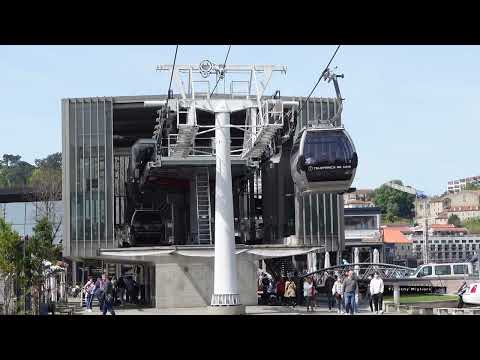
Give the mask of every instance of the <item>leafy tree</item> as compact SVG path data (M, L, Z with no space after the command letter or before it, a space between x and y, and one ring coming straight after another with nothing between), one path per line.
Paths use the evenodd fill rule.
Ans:
M3 157L3 162L1 159L0 161L2 164L2 166L9 167L15 166L20 161L21 157L20 155L4 154Z
M11 306L11 302L15 296L15 286L18 282L22 265L23 256L21 246L22 244L20 236L3 218L0 218L0 282L3 286L0 290L3 301L3 314L11 314L13 310Z
M57 218L58 211L57 210L58 205L57 201L61 199L62 189L61 153L56 153L46 157L45 159L37 159L35 162L37 167L33 172L30 178L29 182L35 189L35 195L33 199L35 201L36 211L38 215L47 217L52 224L56 224L54 231L54 236L58 232L61 225L61 219Z
M29 179L35 167L27 162L23 161L20 161L21 157L20 155L3 154L3 160L0 160L0 186L5 187L11 187L18 186L27 185Z
M393 222L395 218L401 218L412 219L414 214L414 204L415 196L392 188L386 185L384 185L374 190L374 196L373 200L376 206L380 208L382 213L387 221ZM395 184L403 185L400 180L392 180Z
M464 188L464 190L480 190L480 185L479 185L472 183L467 183Z
M448 224L452 224L456 226L457 227L461 226L461 221L459 217L457 215L453 214L448 218Z
M463 228L464 227L469 230L470 233L476 234L480 234L480 218L470 218L472 219L468 219L464 220L463 224Z
M45 266L44 262L47 261L53 263L61 258L61 248L58 246L53 244L54 236L54 227L48 218L49 217L43 217L38 220L36 225L33 229L34 233L30 240L27 242L25 263L27 282L29 286L29 292L32 297L34 305L33 309L35 313L38 312L43 290L42 288L45 278Z
M35 160L35 164L37 168L45 168L61 170L62 166L62 154L61 152L57 152L47 156L46 158L42 159L37 159Z

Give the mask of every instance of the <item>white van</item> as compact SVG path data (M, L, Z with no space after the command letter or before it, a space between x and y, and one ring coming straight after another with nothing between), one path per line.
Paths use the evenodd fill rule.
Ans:
M434 263L422 265L418 268L411 277L414 278L443 278L463 276L469 276L473 274L473 267L471 263L465 263L448 263L434 264Z

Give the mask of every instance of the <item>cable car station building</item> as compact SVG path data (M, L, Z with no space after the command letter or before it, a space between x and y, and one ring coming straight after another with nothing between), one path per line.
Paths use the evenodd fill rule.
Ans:
M287 72L283 66L218 66L210 64L209 68L190 65L158 68L172 72L177 92L164 95L72 98L62 100L64 236L64 256L73 261L72 281L77 284L96 271L107 271L112 275L133 275L145 288L144 301L159 308L205 306L224 301L252 305L257 303L256 275L260 260L271 262L279 258L294 262L299 270L318 268L328 250L332 266L338 262L344 249L344 229L343 196L335 193L298 193L292 180L290 154L298 134L304 129L318 126L322 121L334 119L336 127L341 125L339 98L310 98L307 103L302 97L265 94L271 74ZM237 283L230 279L222 280L219 265L236 267L239 294L234 300L218 294L217 283ZM233 251L233 262L221 265L229 256L214 256L217 251ZM215 244L231 236L231 246ZM233 211L233 224L229 223L229 205ZM246 80L238 80L239 75L246 75Z

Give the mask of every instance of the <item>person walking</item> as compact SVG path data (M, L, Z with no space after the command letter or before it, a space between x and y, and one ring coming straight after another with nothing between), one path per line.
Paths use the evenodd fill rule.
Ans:
M372 276L368 276L368 282L366 294L367 298L369 302L369 306L372 313L374 311L373 308L373 301L372 296L370 290L370 285L372 278Z
M285 288L284 295L286 299L287 303L288 306L292 306L294 309L296 305L296 287L295 283L292 278L291 276L286 282L285 284Z
M296 304L302 306L303 306L304 302L303 291L299 291L302 289L303 285L302 279L297 271L296 273L295 271L293 280L294 282L297 290L296 293Z
M315 289L313 285L312 280L310 277L305 277L304 280L303 286L304 298L306 299L307 311L308 312L310 308L311 312L315 311L314 310L314 299Z
M351 269L348 273L348 275L343 284L343 293L345 298L345 302L346 314L350 313L352 315L354 314L355 308L355 298L358 287L358 283L356 278L354 277L353 272Z
M336 278L332 288L332 294L336 301L337 309L337 313L340 314L344 314L344 310L343 291L343 278L339 276L337 277L336 275Z
M325 280L325 290L327 295L327 299L329 311L332 311L332 309L334 306L334 299L332 291L333 285L335 282L335 280L329 271L327 277Z
M96 296L99 302L100 310L101 312L103 308L104 297L103 290L103 283L101 278L97 278L93 292L95 298Z
M107 310L111 315L115 315L115 312L113 308L113 299L114 299L113 295L114 293L113 286L112 282L108 279L108 277L106 273L105 272L102 276L103 289L104 299L102 310L102 314L105 315L107 314Z
M268 305L268 287L270 283L270 282L267 275L265 274L262 275L261 284L261 289L262 293L261 300L263 305Z
M277 298L276 291L276 283L274 278L270 278L272 279L269 279L269 284L267 290L268 297L267 300L268 301L267 304L270 305L275 305L276 303Z
M117 282L117 286L118 296L121 305L124 305L125 301L124 297L125 295L125 291L126 287L125 282L123 276L120 276Z
M277 287L277 301L280 305L284 305L284 301L285 285L285 279L283 276L278 280L277 284L276 289Z
M375 313L378 314L379 312L379 302L381 294L383 295L384 289L384 285L383 280L379 277L379 273L375 271L374 277L371 281L369 286L373 301L375 309Z
M116 304L117 302L118 283L118 281L115 275L113 276L112 277L111 281L113 288L113 304Z
M92 312L92 306L94 295L95 283L92 276L89 276L89 278L83 289L86 295L85 300L86 298L86 311L88 312Z

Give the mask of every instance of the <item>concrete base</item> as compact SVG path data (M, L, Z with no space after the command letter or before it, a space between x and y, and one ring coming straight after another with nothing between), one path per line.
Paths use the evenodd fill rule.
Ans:
M161 257L155 265L155 292L156 308L183 308L206 307L211 305L211 301L214 290L214 257L169 256L167 257ZM257 281L256 276L257 266L256 261L254 261L247 256L238 256L237 261L237 269L240 298L240 303L248 306L257 304Z
M244 315L245 313L245 305L238 305L234 306L209 306L207 309L208 314L211 315Z

